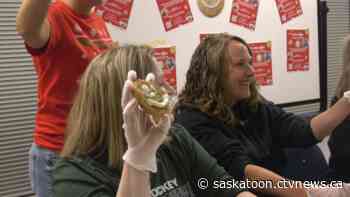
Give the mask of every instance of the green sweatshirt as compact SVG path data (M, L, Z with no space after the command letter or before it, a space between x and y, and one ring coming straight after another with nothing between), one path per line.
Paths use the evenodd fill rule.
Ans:
M157 152L157 165L158 169L157 173L151 173L151 197L192 197L196 196L207 197L211 196L220 197L233 197L244 190L242 189L233 187L223 188L216 183L231 182L233 180L222 167L217 164L216 160L209 155L187 132L184 128L178 125L174 125L170 131L171 140L161 145ZM88 157L76 157L72 159L61 158L56 164L53 174L54 181L53 184L54 197L114 197L117 191L121 173L106 166ZM207 179L209 184L208 189L200 189L197 182L202 178ZM137 192L137 185L135 189Z

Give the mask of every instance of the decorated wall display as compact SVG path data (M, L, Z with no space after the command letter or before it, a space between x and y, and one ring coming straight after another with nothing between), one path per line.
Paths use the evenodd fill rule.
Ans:
M309 63L310 65L309 58L309 30L287 30L287 70L288 72L295 71L305 71L309 70Z
M223 32L243 38L246 42L250 43L255 55L253 57L256 78L261 87L259 91L263 96L277 104L297 102L308 100L320 99L320 74L319 49L318 0L290 0L286 1L266 0L226 0L222 12L214 17L208 17L201 12L197 0L134 0L128 27L125 31L110 24L106 24L114 41L118 40L120 45L129 44L145 44L152 43L152 48L166 48L156 53L159 60L163 53L161 62L171 57L176 61L176 68L170 70L168 65L163 67L167 69L164 73L168 81L180 92L186 84L186 76L195 49L206 36ZM303 14L282 25L276 2L284 7L284 11L288 13L288 6L295 10L288 2L300 2L300 6L303 10ZM242 21L236 23L232 23L230 16L240 16ZM176 53L169 52L169 46L176 46ZM290 34L295 30L303 30L301 36L297 34ZM179 21L184 21L184 27L180 22L172 23L177 16ZM190 16L193 21L187 22L185 16ZM238 6L235 11L231 9L234 5ZM164 11L165 15L160 16L160 10ZM172 25L166 27L167 22ZM291 30L287 36L287 29ZM309 46L304 49L300 46ZM298 87L294 84L303 84ZM208 2L212 0L202 0ZM288 42L292 44L287 46Z
M258 10L259 4L259 0L233 0L232 8L231 12L230 21L232 23L246 28L250 30L255 30L257 17Z
M250 43L249 46L252 51L253 55L253 64L255 77L259 85L264 86L273 84L272 75L272 65L271 46L271 42L261 42L257 43Z
M103 19L107 22L109 22L115 26L119 27L123 29L127 29L128 24L130 16L131 9L133 4L133 0L107 0L107 2L101 6L97 6L97 13L98 15L102 15Z
M154 48L154 55L158 62L161 64L163 72L163 77L165 81L167 81L176 91L176 47L174 46L170 47L158 47Z
M283 24L291 20L292 19L297 17L303 14L302 8L300 2L300 0L276 0L276 4L279 12L281 23Z
M156 0L161 16L162 17L163 25L166 31L169 31L182 25L189 23L193 21L193 17L192 14L188 0Z

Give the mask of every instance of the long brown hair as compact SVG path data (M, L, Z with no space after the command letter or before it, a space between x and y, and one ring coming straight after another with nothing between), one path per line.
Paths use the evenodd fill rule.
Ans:
M253 55L247 43L239 37L230 35L226 33L220 33L222 34L210 35L198 45L192 57L189 69L186 76L186 83L184 88L178 97L178 101L176 108L180 107L182 105L189 105L202 111L213 117L215 117L221 120L226 124L233 126L236 122L236 118L232 112L230 106L224 102L225 94L225 89L226 79L225 74L226 68L229 63L229 59L228 46L230 42L235 41L240 42L248 48L250 55ZM250 98L247 100L250 106L255 107L260 98L258 93L256 81L252 80L253 81L250 86L251 94Z
M90 64L82 76L78 93L75 99L69 116L67 128L67 138L61 156L68 158L75 156L85 156L91 154L98 158L102 156L107 157L109 167L121 169L122 163L122 156L126 150L127 146L122 127L123 122L122 117L121 98L123 85L127 77L128 70L135 70L139 78L144 78L148 72L153 72L156 65L152 58L152 51L149 47L141 46L129 45L127 46L110 49L96 57Z
M350 35L348 35L344 40L343 56L343 60L342 64L343 64L342 68L342 72L336 88L336 92L335 95L338 99L342 97L344 92L348 90L350 90Z

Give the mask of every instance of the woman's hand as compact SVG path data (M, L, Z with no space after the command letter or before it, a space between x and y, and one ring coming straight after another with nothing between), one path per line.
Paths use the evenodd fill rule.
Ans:
M130 90L134 87L132 82L136 80L137 76L135 71L129 71L128 75L128 79L125 83L123 89L122 101L123 117L124 122L123 126L125 134L126 139L128 144L128 149L124 155L123 158L128 164L137 169L143 171L157 172L156 157L156 152L159 147L163 142L167 135L171 124L170 117L167 115L163 116L161 120L156 125L149 115L145 114L133 96ZM147 75L146 80L154 80L154 77L151 77L151 73Z

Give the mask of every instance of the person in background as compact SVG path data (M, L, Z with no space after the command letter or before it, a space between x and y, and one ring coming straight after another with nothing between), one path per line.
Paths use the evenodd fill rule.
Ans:
M256 195L239 188L224 189L222 188L216 189L209 184L208 188L201 188L197 185L201 179L206 178L211 184L214 180L223 181L232 179L222 167L218 166L216 161L179 125L170 125L170 119L171 111L163 116L158 123L154 124L150 117L138 104L131 92L134 87L133 82L138 78L163 86L168 86L163 80L160 68L155 61L150 48L142 46L129 45L111 49L99 55L93 60L81 78L79 90L70 114L67 128L69 132L60 158L57 162L53 174L54 179L53 186L53 192L56 197L78 196L82 197L113 196L147 196L160 197L171 196L176 197L189 196L199 196L252 197ZM145 75L148 73L155 73L152 75Z
M78 81L81 75L89 63L97 54L106 49L113 43L102 18L96 15L94 11L95 6L101 4L101 0L57 0L51 4L51 0L23 0L17 16L16 22L17 30L24 40L27 50L32 56L33 61L38 78L38 103L35 123L34 142L30 151L30 172L32 187L38 197L48 197L52 196L51 188L52 180L51 172L55 160L63 146L64 140L64 132L66 124L66 118L71 106L73 97L76 92Z
M211 35L200 43L193 54L187 75L185 87L179 95L175 111L175 122L185 127L198 142L213 156L217 159L218 163L226 169L229 174L242 180L259 180L263 181L270 180L276 185L286 179L278 174L285 163L285 156L282 150L287 147L307 147L316 144L326 136L350 114L350 100L348 94L340 98L336 104L331 108L312 119L310 124L300 117L284 111L275 105L260 98L252 66L252 53L246 42L239 37L226 34ZM256 188L255 192L266 195L292 197L302 197L307 196L307 191L303 187L269 188Z
M350 145L349 141L350 137L350 120L348 116L342 123L335 128L329 139L328 144L330 151L330 157L329 164L330 168L334 170L335 174L334 180L341 180L345 182L350 182L350 173L349 169L350 161ZM346 36L344 44L343 57L343 66L341 76L337 86L335 95L332 100L331 105L334 105L338 100L342 98L342 96L346 91L350 89L350 36Z

